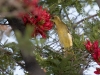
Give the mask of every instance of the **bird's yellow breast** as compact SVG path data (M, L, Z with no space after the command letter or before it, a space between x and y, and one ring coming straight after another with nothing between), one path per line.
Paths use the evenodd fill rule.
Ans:
M60 42L63 47L66 48L71 47L73 45L72 41L72 37L68 30L67 25L61 21L59 17L58 16L54 16L53 20L51 20L55 23L58 35L59 39Z
M72 37L70 33L68 31L66 27L62 28L64 27L59 27L61 28L57 28L57 31L60 43L63 44L61 45L65 47L63 48L67 48L72 46Z

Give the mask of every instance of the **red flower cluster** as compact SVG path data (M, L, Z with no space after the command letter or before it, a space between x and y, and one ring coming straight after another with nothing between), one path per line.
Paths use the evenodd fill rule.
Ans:
M25 5L24 6L29 9L28 10L29 13L21 13L21 16L25 24L25 25L29 25L33 26L33 30L34 28L32 35L33 37L38 35L38 34L42 35L43 38L46 38L46 32L52 28L53 24L50 20L51 17L49 13L40 6L38 6L38 0L23 0Z
M100 68L96 68L96 71L93 72L96 74L100 74Z
M100 48L98 44L98 41L94 41L92 44L88 39L87 42L85 44L86 49L88 50L92 57L95 62L97 62L98 65L100 65ZM100 68L97 68L95 72L93 73L97 74L100 74Z
M85 42L85 46L88 51L91 52L92 44L88 39L86 44Z

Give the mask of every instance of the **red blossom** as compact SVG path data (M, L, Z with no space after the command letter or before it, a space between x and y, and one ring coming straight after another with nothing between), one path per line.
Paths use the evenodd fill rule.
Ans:
M100 48L96 49L95 49L93 53L91 53L91 54L93 58L98 64L99 66L100 64Z
M100 74L100 68L96 68L96 71L93 72L96 74Z
M91 41L87 40L88 41L84 44L86 48L90 53L91 51L92 45Z
M93 46L93 49L98 49L98 41L94 41L92 48Z
M98 43L98 41L94 41L92 44L91 41L87 40L87 42L85 44L86 49L90 52L92 57L94 61L98 63L99 66L100 64L100 49Z
M88 39L86 44L85 42L85 46L86 48L90 53L94 61L97 62L98 65L100 65L100 48L98 42L99 41L94 41L92 44ZM96 74L100 74L100 68L96 68L96 71L93 72Z
M35 28L34 33L32 35L34 38L37 34L38 36L38 32L41 36L42 35L43 38L46 38L46 32L45 34L42 30L38 29Z
M28 9L29 13L25 13L25 12L20 14L22 19L23 19L23 21L25 25L29 25L33 26L34 31L32 33L33 38L34 37L38 35L38 34L42 35L43 38L46 38L46 32L52 28L53 24L50 20L51 17L49 13L44 9L40 6L38 6L38 2L40 1L36 0L24 0L25 5Z

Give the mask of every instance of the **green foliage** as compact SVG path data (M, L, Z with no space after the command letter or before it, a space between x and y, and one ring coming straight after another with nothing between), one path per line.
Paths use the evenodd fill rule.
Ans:
M100 23L99 19L96 18L95 20L94 18L92 22L87 21L89 22L85 22L86 26L84 28L85 33L86 31L85 35L91 39L92 41L96 40L100 41L99 39L100 35L100 28L99 23L100 25L99 21Z

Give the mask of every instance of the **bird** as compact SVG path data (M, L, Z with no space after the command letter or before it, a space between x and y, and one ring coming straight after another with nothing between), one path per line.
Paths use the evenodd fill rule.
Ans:
M58 36L61 46L65 47L64 48L64 52L65 51L72 47L73 46L72 37L72 36L69 31L67 25L58 17L60 16L52 16L54 17L50 20L53 21L55 23L56 29ZM66 54L66 53L65 52L65 54Z

